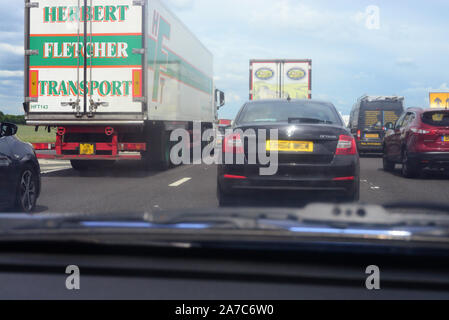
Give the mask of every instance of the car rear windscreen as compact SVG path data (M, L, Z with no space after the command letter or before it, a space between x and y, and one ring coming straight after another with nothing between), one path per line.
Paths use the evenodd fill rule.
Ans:
M340 118L332 105L323 103L307 101L302 102L270 102L259 102L247 104L240 115L238 121L239 123L258 122L288 122L292 120L296 123L308 122L309 123L321 123L342 125Z
M389 124L394 125L402 113L403 111L403 106L402 102L398 101L390 102L392 101L375 101L371 102L366 102L362 103L360 110L360 116L359 127L362 129L380 129L389 125Z
M427 124L429 125L436 126L449 126L449 110L447 111L434 111L424 112L422 116L422 121Z

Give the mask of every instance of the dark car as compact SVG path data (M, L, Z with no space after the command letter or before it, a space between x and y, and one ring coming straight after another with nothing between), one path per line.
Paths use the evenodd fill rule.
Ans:
M423 168L449 169L449 110L439 109L431 109L409 108L400 117L393 128L387 131L383 143L384 154L383 161L383 166L386 171L393 171L396 163L402 163L402 176L409 177L417 177Z
M0 123L0 206L3 208L13 207L20 212L30 212L34 209L41 190L40 167L32 146L19 140L15 135L17 131L17 126L9 123Z
M382 141L386 128L394 124L397 120L404 110L403 103L404 98L396 96L362 96L352 108L348 127L349 127L356 140L357 147L359 154L366 153L382 153Z
M234 133L225 135L222 148L222 160L218 167L217 195L221 205L225 204L232 200L233 194L243 190L298 190L335 191L349 201L355 201L359 199L359 160L354 138L345 126L337 110L331 103L312 100L262 100L247 102L240 110L232 127ZM269 167L267 163L261 163L259 157L255 157L254 153L271 156L273 151L277 151L277 170L274 174L262 175L260 169ZM272 128L278 132L277 142L269 140L269 132ZM231 154L235 161L230 163L224 159ZM256 142L257 147L250 147L251 140ZM260 136L261 132L266 134L267 140ZM250 160L257 158L256 164ZM240 157L243 163L236 160Z

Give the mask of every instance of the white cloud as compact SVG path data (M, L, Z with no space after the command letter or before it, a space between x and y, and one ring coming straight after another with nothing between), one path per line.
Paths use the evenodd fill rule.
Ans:
M17 70L12 71L8 70L0 70L0 77L9 78L19 77L23 77L24 73L23 71Z
M409 57L399 57L401 58L397 58L395 62L396 62L397 65L404 66L411 66L415 65L415 60L413 58Z
M169 6L176 10L188 10L193 8L194 4L194 0L169 0L167 1Z
M433 88L435 87L413 87L403 90L404 93L421 93L440 92L449 92L449 87L447 83L445 82L446 83L442 83L439 87Z
M22 55L24 54L24 50L22 46L17 46L6 43L1 43L0 41L0 52L4 53L8 53L16 55Z

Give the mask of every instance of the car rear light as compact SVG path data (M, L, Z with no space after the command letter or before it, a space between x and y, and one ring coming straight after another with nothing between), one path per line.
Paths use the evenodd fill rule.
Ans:
M11 163L11 162L7 157L1 156L0 157L0 167L6 167L10 165Z
M245 179L248 178L244 176L234 175L225 174L224 177L224 178L229 179Z
M434 132L434 130L426 130L413 127L410 128L410 129L413 133L420 134L433 134Z
M359 130L357 130L357 140L360 140L361 138L361 131Z
M226 153L233 153L237 154L240 153L244 153L243 142L239 133L234 133L224 137L223 144L223 151Z
M354 155L357 153L355 140L352 136L344 135L340 135L336 150L336 155Z
M333 178L333 181L348 181L353 180L356 178L353 176L350 176L346 177L339 177Z

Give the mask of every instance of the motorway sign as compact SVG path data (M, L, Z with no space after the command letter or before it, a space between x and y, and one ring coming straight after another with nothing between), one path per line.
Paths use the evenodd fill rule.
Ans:
M430 108L449 108L449 92L441 93L442 92L438 93L434 92L429 94Z

